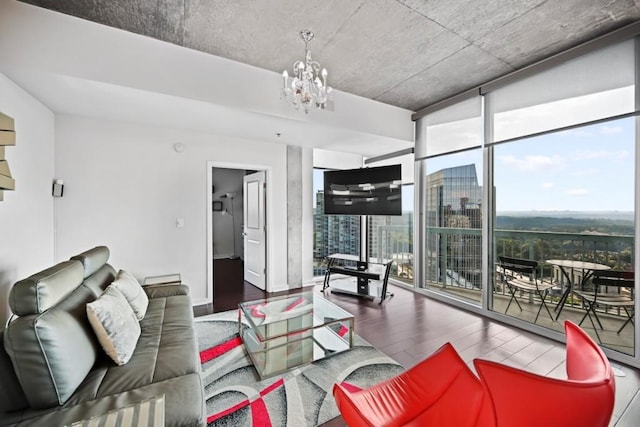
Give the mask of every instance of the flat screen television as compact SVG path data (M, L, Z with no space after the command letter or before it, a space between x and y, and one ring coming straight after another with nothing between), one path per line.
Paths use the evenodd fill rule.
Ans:
M331 215L402 215L401 165L395 165L347 170L324 171L324 213Z

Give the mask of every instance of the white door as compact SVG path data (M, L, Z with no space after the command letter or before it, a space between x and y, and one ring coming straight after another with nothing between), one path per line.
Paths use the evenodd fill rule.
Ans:
M266 277L266 218L265 203L266 171L260 171L243 177L244 215L244 222L243 236L244 242L244 280L251 283L261 289L265 291Z

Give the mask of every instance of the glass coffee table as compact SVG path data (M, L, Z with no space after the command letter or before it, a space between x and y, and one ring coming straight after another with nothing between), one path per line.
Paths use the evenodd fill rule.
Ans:
M284 372L292 368L325 358L353 348L354 316L321 296L312 292L301 293L247 302L239 304L239 334L254 365L261 379Z

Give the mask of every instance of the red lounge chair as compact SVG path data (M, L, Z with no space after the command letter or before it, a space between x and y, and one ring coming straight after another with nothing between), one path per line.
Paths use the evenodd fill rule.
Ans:
M429 357L398 376L364 390L351 391L349 385L335 384L333 390L335 400L344 420L350 427L371 426L456 426L516 426L520 427L533 426L607 426L613 412L615 389L613 372L606 356L593 340L574 323L567 321L565 327L567 338L567 380L553 379L485 360L473 360L481 379L474 375L450 344L446 344Z
M565 321L565 330L567 338L566 357L567 380L549 378L485 360L474 360L474 365L490 395L494 409L498 426L592 426L608 426L613 411L615 396L615 384L613 372L608 360L600 348L585 332L572 322Z
M429 357L398 376L365 390L349 391L350 387L339 384L334 385L333 392L336 402L344 420L350 427L369 426L454 426L458 427L471 426L495 426L489 400L479 380L459 356L451 344L447 343Z

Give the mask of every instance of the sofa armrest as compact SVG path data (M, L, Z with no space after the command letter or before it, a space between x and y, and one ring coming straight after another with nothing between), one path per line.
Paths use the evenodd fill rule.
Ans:
M189 295L189 287L183 284L160 284L156 285L151 285L143 286L144 291L150 299L167 297L179 295Z

